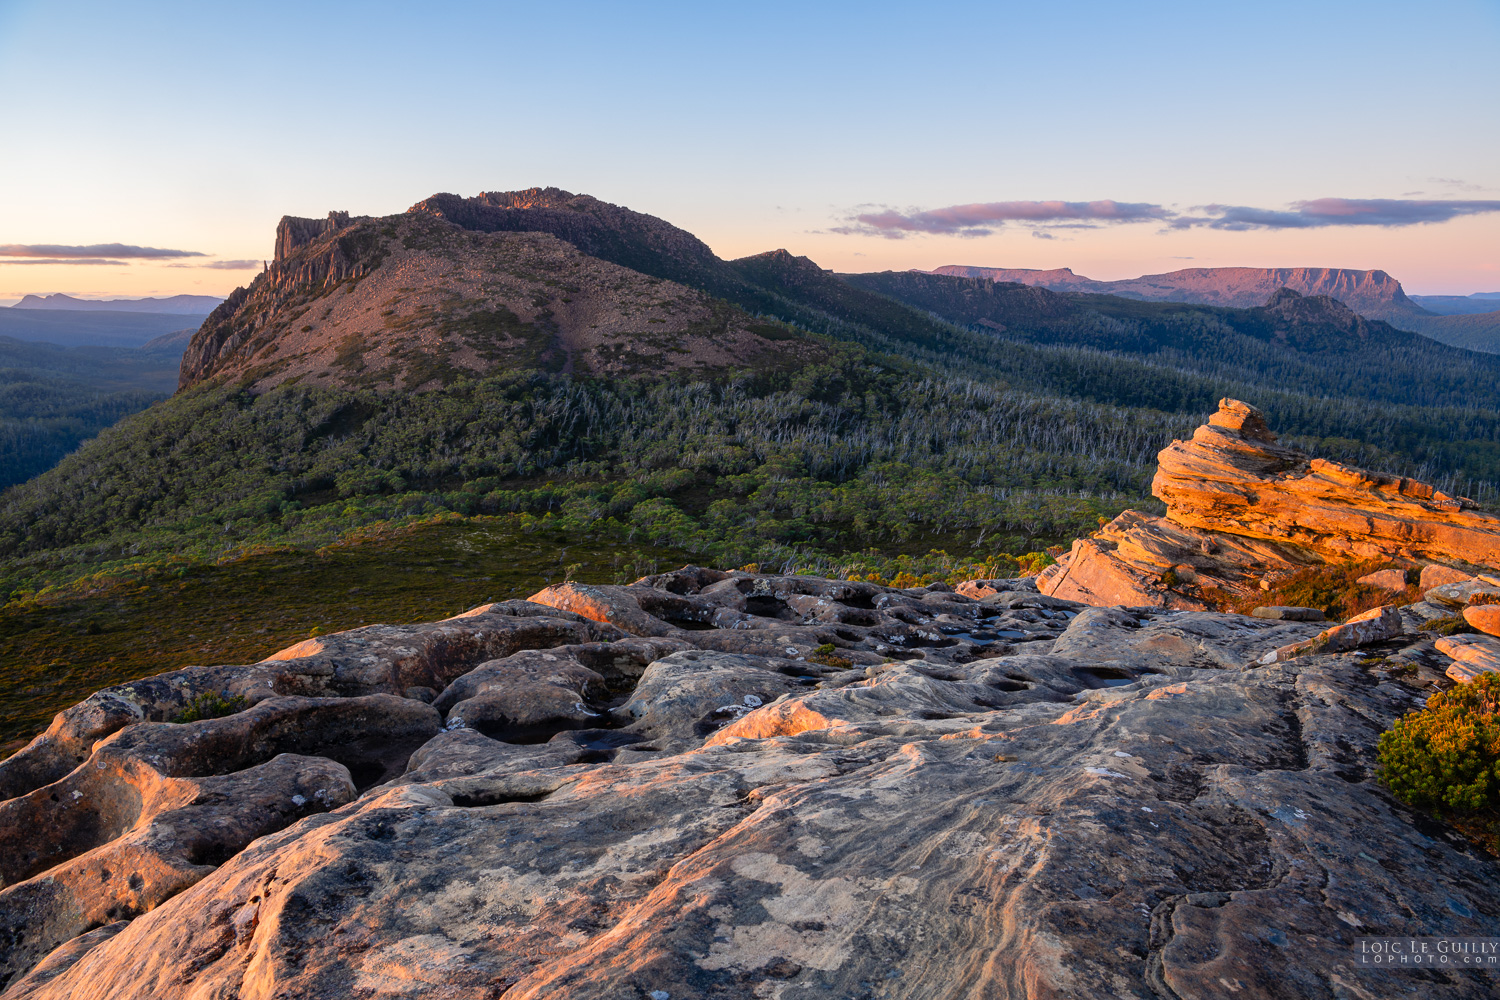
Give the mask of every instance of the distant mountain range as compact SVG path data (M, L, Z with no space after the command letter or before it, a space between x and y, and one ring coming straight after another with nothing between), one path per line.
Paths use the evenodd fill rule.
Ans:
M198 326L204 314L165 313L133 311L75 310L49 307L44 309L0 308L0 337L72 347L90 346L139 347L160 336Z
M28 294L11 308L29 310L104 311L206 316L222 301L222 297L182 294L160 298L92 300L81 299L61 293L49 295Z
M1466 315L1487 313L1500 309L1500 293L1474 293L1467 296L1434 296L1410 295L1410 299L1424 309L1438 315Z
M1067 267L1049 270L947 265L927 273L1017 283L1056 291L1112 295L1148 301L1165 301L1245 308L1263 305L1279 288L1290 288L1302 294L1335 298L1366 318L1383 320L1395 326L1456 346L1500 354L1500 300L1487 297L1488 293L1467 297L1450 296L1430 297L1419 302L1407 296L1399 282L1381 269L1364 271L1340 268L1193 268L1114 281L1102 281L1079 275Z

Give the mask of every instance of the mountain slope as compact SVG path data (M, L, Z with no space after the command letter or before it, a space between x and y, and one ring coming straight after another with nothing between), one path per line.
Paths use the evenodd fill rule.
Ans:
M247 288L238 290L207 319L184 353L181 382L184 387L212 377L248 378L257 393L292 379L308 385L410 389L449 383L466 376L529 369L600 375L765 369L804 364L826 356L827 351L783 326L762 322L699 291L589 256L547 233L468 230L427 213L413 212L382 219L282 220L276 261Z
M842 276L849 283L890 296L959 325L987 331L1005 339L1041 345L1082 347L1189 369L1213 377L1229 377L1268 390L1338 395L1396 404L1500 409L1500 357L1457 349L1361 316L1336 300L1282 289L1254 309L1233 309L1056 292L1037 287L915 272L883 272Z

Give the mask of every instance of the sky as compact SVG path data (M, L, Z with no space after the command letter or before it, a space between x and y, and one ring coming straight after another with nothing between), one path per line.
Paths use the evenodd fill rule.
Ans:
M661 217L696 234L726 259L781 247L843 272L934 267L945 264L1071 269L1109 280L1190 267L1313 266L1386 269L1416 295L1500 291L1500 0L1462 2L1134 3L740 3L150 3L0 0L0 302L52 291L92 297L226 293L255 276L281 215L393 214L432 194L558 186Z

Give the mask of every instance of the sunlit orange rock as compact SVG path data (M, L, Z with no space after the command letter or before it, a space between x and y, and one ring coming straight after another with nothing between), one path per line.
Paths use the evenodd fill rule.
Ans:
M1500 605L1475 605L1466 608L1463 613L1465 621L1474 628L1491 636L1500 636Z
M1321 563L1376 559L1408 564L1422 562L1500 566L1500 518L1474 510L1473 501L1445 495L1425 483L1318 459L1279 443L1257 408L1238 400L1223 399L1217 412L1186 441L1175 441L1161 452L1152 492L1168 505L1164 519L1127 511L1092 538L1075 541L1072 551L1037 580L1042 593L1103 605L1156 605L1193 609L1209 608L1223 597L1250 594L1261 578Z

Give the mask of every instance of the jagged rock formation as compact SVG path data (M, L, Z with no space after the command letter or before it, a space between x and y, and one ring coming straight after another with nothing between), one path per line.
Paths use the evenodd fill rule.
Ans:
M309 996L440 997L1008 996L1330 997L1356 979L1370 997L1408 987L1411 972L1354 969L1351 942L1361 934L1485 934L1500 914L1491 864L1460 838L1396 805L1370 779L1376 736L1448 662L1426 642L1390 654L1414 665L1379 678L1344 654L1257 666L1264 653L1317 634L1319 625L1213 614L1085 607L1028 590L994 590L978 601L939 587L916 589L686 568L619 588L570 584L426 626L369 628L312 639L253 665L191 668L102 692L59 716L50 732L1 767L3 1000ZM170 717L201 691L238 693L250 706L225 718L174 724ZM1424 996L1489 996L1493 973L1431 970Z
M555 222L594 218L573 204L580 201L657 225L628 233L627 250L668 231L696 244L697 240L653 218L571 195L562 209L529 208L518 222L489 195L475 203L440 195L399 216L372 219L335 212L320 220L284 218L277 229L276 258L249 286L235 290L194 335L183 356L180 387L221 376L248 379L256 392L293 379L303 384L414 390L493 372L523 368L619 376L689 370L706 374L734 369L780 369L825 358L827 350L779 323L763 321L695 289L578 250L586 236ZM573 243L543 231L539 210ZM680 252L681 239L665 241Z
M1191 441L1175 441L1161 452L1152 492L1168 505L1164 519L1126 511L1091 538L1076 540L1070 553L1041 575L1038 584L1043 593L1095 604L1158 605L1199 611L1252 592L1268 574L1281 574L1318 563L1371 559L1477 567L1500 567L1500 518L1473 510L1472 501L1444 495L1425 483L1329 462L1279 444L1258 410L1240 400L1224 399L1208 423L1198 428Z

